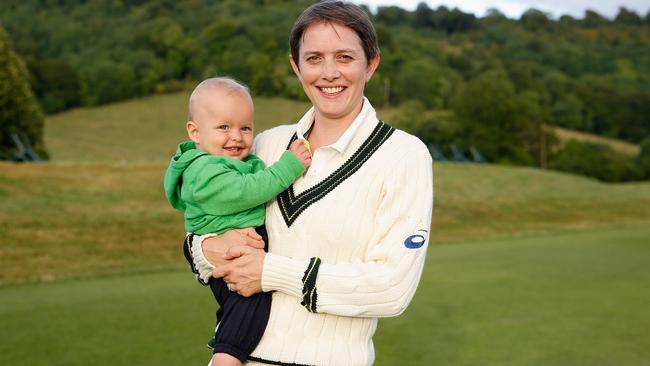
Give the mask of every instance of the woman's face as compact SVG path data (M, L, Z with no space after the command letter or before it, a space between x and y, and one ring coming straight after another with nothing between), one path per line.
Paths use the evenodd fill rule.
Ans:
M351 123L361 110L364 88L379 64L379 56L368 62L364 53L360 39L353 30L340 24L323 22L312 25L305 30L299 50L299 60L291 60L292 68L300 80L307 96L315 107L316 115L316 120L325 120Z

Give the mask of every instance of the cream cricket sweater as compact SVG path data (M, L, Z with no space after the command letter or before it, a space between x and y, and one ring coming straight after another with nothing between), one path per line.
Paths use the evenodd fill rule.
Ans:
M262 277L263 291L274 291L270 319L263 337L247 364L334 365L371 365L375 359L372 339L379 317L397 316L403 312L412 298L418 284L425 259L432 212L432 160L425 145L418 138L379 122L369 101L365 100L359 116L336 143L314 151L313 162L307 173L266 207L266 225L269 236L269 252L265 258ZM313 108L296 125L277 127L258 135L255 146L256 153L268 166L277 161L297 134L307 130L313 121ZM195 252L195 261L205 262L204 258L198 259Z

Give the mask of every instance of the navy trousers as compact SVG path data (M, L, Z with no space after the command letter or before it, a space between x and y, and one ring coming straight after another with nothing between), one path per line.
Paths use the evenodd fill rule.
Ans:
M221 279L210 278L209 285L220 307L216 312L217 324L214 341L213 353L227 353L244 362L260 341L266 327L269 318L271 303L271 293L262 292L249 297L244 297L235 292L229 291L225 282ZM267 244L268 236L264 226L255 229Z

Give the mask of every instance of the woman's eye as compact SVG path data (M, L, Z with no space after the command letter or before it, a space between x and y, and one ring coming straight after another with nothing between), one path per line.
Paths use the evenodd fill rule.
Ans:
M345 54L343 54L338 56L339 59L345 61L349 61L353 60L353 57L349 55Z
M310 62L318 62L316 61L320 60L320 57L315 55L313 55L308 57L307 56L307 61Z

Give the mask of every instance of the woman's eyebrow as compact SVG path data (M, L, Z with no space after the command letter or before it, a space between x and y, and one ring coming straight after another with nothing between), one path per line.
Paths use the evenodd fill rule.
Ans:
M359 51L355 49L349 48L346 48L342 49L338 49L333 52L335 53L359 53ZM324 52L316 50L306 50L302 52L302 55L308 55L315 54L319 55L324 53Z

